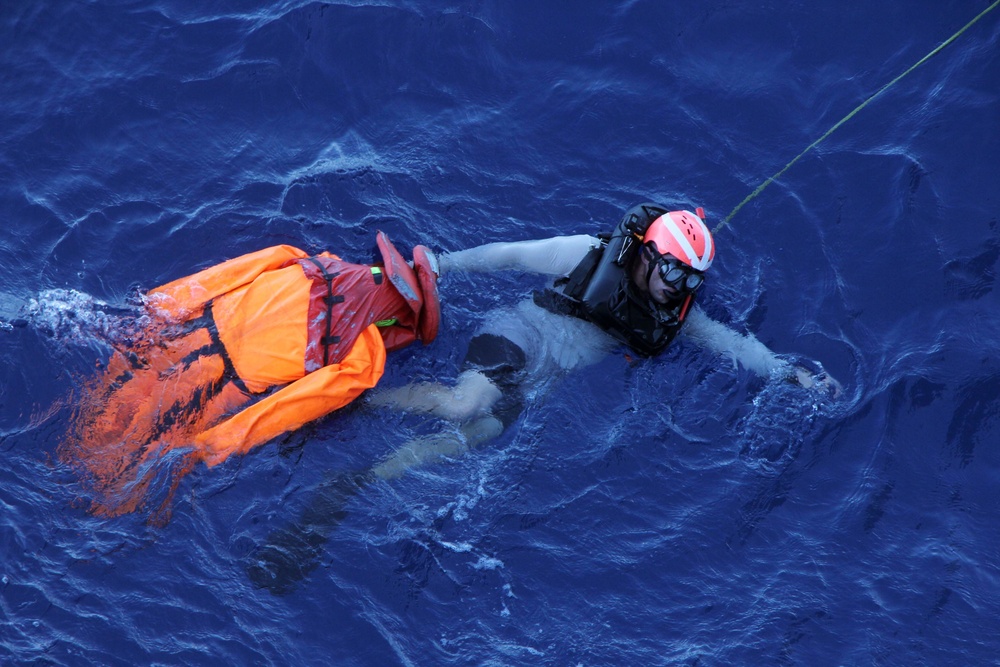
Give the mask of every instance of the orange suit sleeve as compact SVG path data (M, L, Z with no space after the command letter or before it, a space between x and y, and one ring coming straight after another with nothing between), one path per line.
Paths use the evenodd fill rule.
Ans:
M267 271L279 268L296 259L308 257L308 253L288 245L279 245L237 257L194 274L157 287L149 292L150 302L155 308L175 319L183 319L201 308L212 299L249 283Z
M375 386L384 372L386 349L376 326L371 325L360 335L348 355L339 363L325 366L288 385L223 422L196 436L195 443L203 461L210 467L220 463L233 454L244 454L254 447L347 405L364 391Z

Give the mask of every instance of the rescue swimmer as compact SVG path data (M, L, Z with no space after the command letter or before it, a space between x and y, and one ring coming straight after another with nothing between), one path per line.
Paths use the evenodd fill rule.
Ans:
M548 293L555 299L535 298L538 303L590 321L640 354L651 356L663 351L680 331L698 290L704 282L704 273L714 261L715 248L712 237L704 222L704 211L699 208L695 214L685 211L669 211L654 204L643 204L629 211L610 235L599 237L600 245L593 247L567 277L559 279Z
M352 264L328 252L313 256L291 246L277 246L239 257L154 289L146 295L147 325L131 344L115 351L102 376L83 390L70 430L60 448L60 458L78 470L95 496L93 510L100 515L115 515L142 508L149 484L157 482L158 462L170 459L174 488L182 475L199 461L212 466L347 405L378 382L384 371L386 354L418 341L428 344L436 337L440 320L434 256L423 246L414 247L412 269L383 232L376 239L382 262L375 265Z
M519 389L528 385L535 390L563 372L597 363L622 342L641 356L656 356L678 336L738 361L744 367L764 377L777 376L804 387L839 393L841 386L818 366L812 371L773 352L752 335L739 333L708 317L695 303L715 256L715 243L700 207L693 212L645 202L628 210L612 231L598 236L576 235L529 241L493 243L439 256L439 274L513 270L548 275L553 283L519 304L490 314L470 343L464 367L453 387L428 382L379 391L368 397L369 404L426 413L467 425L479 419L479 427L463 428L467 440L475 441L507 425L520 409ZM481 418L492 417L498 422L487 428ZM414 451L405 451L399 459L419 457ZM398 461L384 464L394 471L400 466Z

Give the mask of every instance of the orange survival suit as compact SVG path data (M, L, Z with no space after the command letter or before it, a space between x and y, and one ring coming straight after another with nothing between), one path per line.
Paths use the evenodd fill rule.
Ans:
M94 511L111 516L139 508L148 486L156 480L156 469L175 449L186 464L172 467L171 494L182 476L200 460L211 466L346 405L377 383L384 371L385 354L419 340L428 343L436 337L440 316L435 274L427 248L416 246L412 269L382 231L376 239L384 264L374 266L351 264L327 252L314 257L292 246L277 246L242 256L152 290L147 294L151 323L136 344L114 353L103 376L84 390L73 424L60 450L61 458L82 472L86 484L96 492Z

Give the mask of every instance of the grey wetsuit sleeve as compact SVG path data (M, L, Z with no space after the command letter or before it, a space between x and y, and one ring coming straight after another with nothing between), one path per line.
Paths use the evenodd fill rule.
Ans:
M718 354L729 357L747 369L762 376L766 376L778 370L787 371L790 367L789 362L779 356L751 334L742 334L708 317L702 309L696 306L689 314L681 331L682 337Z
M587 235L576 235L529 241L493 243L443 255L439 259L441 274L451 271L468 271L487 272L509 270L529 272L555 276L568 275L591 249L599 245L598 238Z

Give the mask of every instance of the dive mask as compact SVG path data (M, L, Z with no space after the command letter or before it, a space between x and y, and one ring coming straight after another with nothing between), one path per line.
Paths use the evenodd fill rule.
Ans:
M704 284L704 275L670 256L663 256L657 263L657 270L662 281L668 286L681 293L694 293Z

